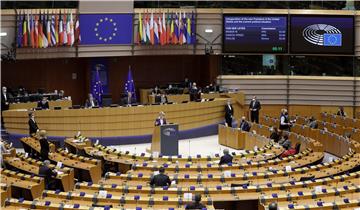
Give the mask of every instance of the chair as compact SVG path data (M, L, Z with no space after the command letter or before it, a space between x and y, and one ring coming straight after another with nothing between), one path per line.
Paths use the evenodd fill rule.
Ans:
M295 147L296 153L297 155L300 151L301 144L299 143L297 143Z

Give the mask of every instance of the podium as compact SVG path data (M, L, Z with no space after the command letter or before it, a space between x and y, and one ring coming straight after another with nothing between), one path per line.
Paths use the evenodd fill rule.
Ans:
M241 130L237 128L233 128L222 125L219 125L218 130L218 141L220 145L222 145L235 149L240 150L238 149L253 150L255 145L259 148L264 146L269 143L270 140L264 137L260 139L260 136L252 134L253 133L247 132L241 131Z
M170 156L174 155L178 155L178 138L179 140L178 125L176 124L165 124L167 125L155 126L152 138L151 151L152 152L157 152L162 155Z

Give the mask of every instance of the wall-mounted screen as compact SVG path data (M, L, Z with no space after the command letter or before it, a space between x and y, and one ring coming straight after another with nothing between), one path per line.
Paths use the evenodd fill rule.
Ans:
M291 38L290 49L291 53L316 54L354 54L354 16L330 16L296 15L291 16L290 25L291 30L290 32Z
M287 16L275 15L244 15L228 14L223 16L223 52L226 53L287 53Z

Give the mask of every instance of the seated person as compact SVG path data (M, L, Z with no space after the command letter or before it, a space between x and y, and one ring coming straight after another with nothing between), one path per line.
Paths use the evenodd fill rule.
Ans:
M167 90L166 88L166 93L169 94L177 94L177 92L176 88L173 87L172 84L169 84Z
M286 150L285 150L281 155L282 158L294 155L296 154L296 149L294 148L290 148Z
M65 99L67 98L64 96L64 90L60 90L59 93L59 98L60 100Z
M244 131L249 132L251 127L250 125L246 120L245 116L243 116L240 121L240 123L239 127L241 131Z
M153 187L160 187L167 186L171 185L171 182L169 176L168 177L165 173L164 175L165 171L165 168L161 167L160 166L159 172L160 173L156 175L151 178L150 185Z
M276 202L273 202L269 204L268 209L269 210L278 210L278 206Z
M232 163L232 161L233 157L229 154L229 150L228 149L224 149L223 152L224 155L220 158L220 160L219 165L228 164L228 163Z
M337 115L340 116L346 117L346 114L343 107L341 105L338 109Z
M272 132L270 136L270 139L275 140L273 141L277 143L278 141L279 143L279 141L281 137L281 136L277 127L275 126L272 128L270 128L271 133Z
M161 104L168 103L168 99L166 95L165 94L161 94L161 101L160 102Z
M56 188L56 186L54 186L55 182L54 178L58 175L57 174L56 171L49 168L50 162L49 160L45 160L42 166L40 166L39 171L39 175L45 179L45 189L47 189L47 190Z
M195 101L201 98L201 90L198 88L196 83L194 82L191 87L189 91L190 97L190 101Z
M39 137L40 139L39 140L41 149L40 147L40 156L42 160L48 160L49 146L49 142L47 140L47 134L45 130L40 130L39 133Z
M91 93L88 94L88 99L86 100L85 107L87 108L91 108L95 106L99 106L99 104L96 98L95 99Z
M165 113L162 111L160 112L159 113L158 119L157 117L155 121L155 126L158 126L167 124L165 117Z
M43 97L41 101L38 102L37 107L43 109L49 109L49 105L48 101L46 97Z
M309 119L308 126L313 129L317 129L318 127L318 126L317 122L313 116Z
M194 198L194 202L190 203L186 205L185 209L201 209L206 208L206 206L199 202L201 202L201 195L199 194L195 194Z
M280 141L279 142L280 145L283 146L284 149L289 150L287 149L291 148L291 144L292 144L290 140L289 139L288 134L286 134L282 137L284 138Z
M161 92L158 86L154 86L156 87L152 90L151 94L153 95L157 95L161 94Z

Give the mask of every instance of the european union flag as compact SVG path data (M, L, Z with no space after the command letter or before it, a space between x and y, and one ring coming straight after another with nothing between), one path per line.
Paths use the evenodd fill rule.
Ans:
M324 36L324 46L342 46L342 34L329 34L325 33Z
M103 89L102 84L100 78L99 70L96 70L95 77L93 80L92 89L92 94L95 99L101 104L102 100Z
M134 98L136 102L135 86L132 75L131 71L131 67L129 65L129 69L126 83L125 84L125 93L130 92L132 93L132 98Z
M81 44L84 45L110 44L132 44L132 38L133 26L132 22L133 16L132 14L80 14L81 40Z

